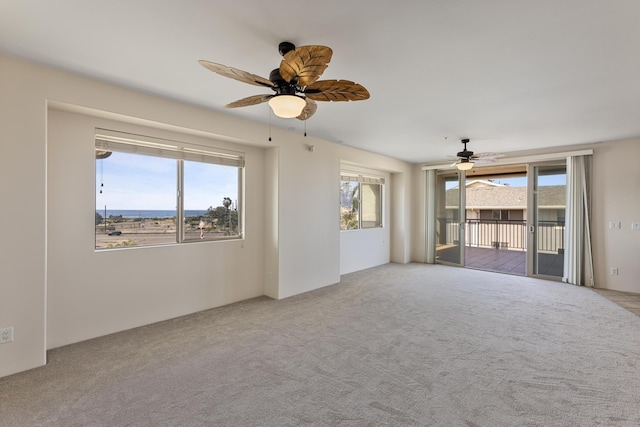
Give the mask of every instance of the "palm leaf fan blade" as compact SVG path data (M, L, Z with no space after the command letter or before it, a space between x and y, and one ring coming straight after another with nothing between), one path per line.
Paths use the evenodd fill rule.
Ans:
M366 100L371 96L365 87L359 84L346 80L324 80L322 81L318 81L306 87L304 91L305 96L317 101L333 101L333 102Z
M306 105L303 109L301 114L299 116L295 117L300 120L306 120L312 116L317 110L317 104L314 100L307 98L304 100L306 101Z
M198 63L208 70L229 78L239 81L257 86L266 87L273 87L273 83L269 80L260 76L235 68L204 60L199 60Z
M266 102L275 95L255 95L245 98L241 99L226 105L225 108L234 108L243 107L260 104Z
M302 46L285 54L280 66L280 74L286 82L300 86L306 86L313 83L317 80L327 67L332 57L332 52L331 48L324 46Z

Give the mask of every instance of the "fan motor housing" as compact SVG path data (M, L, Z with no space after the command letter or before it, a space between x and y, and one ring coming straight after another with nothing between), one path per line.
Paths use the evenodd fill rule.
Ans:
M474 153L473 151L467 150L466 144L470 142L471 141L467 138L461 140L461 143L465 145L463 151L457 153L457 157L465 158L469 159Z
M272 70L269 76L269 80L275 84L277 86L285 85L287 84L285 80L281 76L278 68L277 68L273 70Z
M278 95L285 94L295 95L297 91L295 85L290 84L284 80L280 74L279 69L275 68L277 69L272 70L269 76L269 80L275 84L274 89Z

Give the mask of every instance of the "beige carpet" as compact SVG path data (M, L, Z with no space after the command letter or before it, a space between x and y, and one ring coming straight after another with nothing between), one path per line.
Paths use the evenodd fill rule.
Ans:
M53 350L47 366L0 380L0 426L383 426L640 426L640 318L588 289L549 281L441 266L392 264L344 276L340 284L281 301L261 298Z

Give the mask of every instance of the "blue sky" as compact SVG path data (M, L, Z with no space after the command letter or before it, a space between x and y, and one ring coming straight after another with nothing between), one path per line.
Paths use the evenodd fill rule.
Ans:
M117 209L150 210L172 210L176 209L177 179L177 160L114 152L109 158L96 161L96 209ZM230 197L235 203L238 196L238 168L195 162L185 162L184 209L189 210L205 210L210 206L221 206L224 197ZM100 183L104 185L100 194Z
M551 175L539 176L538 183L539 181L539 185L545 186L554 185L566 185L566 174L558 175ZM495 181L496 183L505 184L515 187L527 187L527 177L521 177L517 178L497 179Z

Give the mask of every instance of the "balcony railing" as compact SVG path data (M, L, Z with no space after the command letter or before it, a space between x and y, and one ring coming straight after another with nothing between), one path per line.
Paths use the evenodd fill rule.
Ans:
M503 220L467 219L465 230L465 245L471 247L478 247L526 251L527 247L527 226L526 221L518 220ZM540 221L538 225L538 252L555 253L562 253L564 246L565 223L558 221ZM445 240L447 244L458 244L460 229L457 223L447 218L446 223Z

